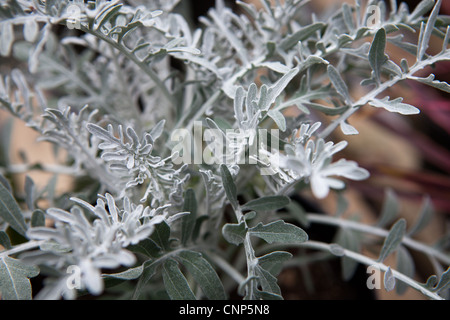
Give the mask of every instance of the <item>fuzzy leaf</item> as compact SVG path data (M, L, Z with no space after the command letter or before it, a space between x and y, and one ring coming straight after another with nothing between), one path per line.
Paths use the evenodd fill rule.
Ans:
M391 291L394 289L396 281L395 282L395 278L393 275L392 271L390 267L389 266L385 273L384 280L384 286L386 291Z
M194 190L189 188L186 192L184 202L183 211L190 213L182 218L182 229L181 240L183 244L186 244L189 239L190 239L195 226L196 219L197 215L197 203Z
M292 257L292 254L288 252L282 251L275 251L258 258L258 264L263 268L269 272L274 276L276 277L281 271L283 262L287 261L288 260Z
M383 203L381 212L380 217L377 223L377 226L382 227L384 227L390 223L394 220L398 213L399 206L397 197L395 193L390 189L385 190L384 202Z
M397 251L396 260L397 258L397 266L396 270L401 273L411 278L415 277L414 276L414 261L407 249L404 246L400 245ZM403 294L409 286L404 283L405 282L399 281L396 286L396 292L399 294Z
M368 56L370 65L373 71L375 79L379 84L380 81L380 76L382 68L384 64L388 58L385 53L386 41L386 32L384 28L382 28L377 31L370 48Z
M343 122L340 122L340 127L344 135L356 135L359 133L357 129L345 121L341 121Z
M378 261L383 262L386 258L386 257L397 249L401 243L406 231L406 220L402 218L395 223L390 230L388 235L385 240L382 248L380 254Z
M409 78L428 85L448 93L450 93L450 86L447 82L443 81L435 80L435 76L434 74L430 74L427 78L414 77L412 76L407 78Z
M206 297L211 300L222 300L226 299L226 294L224 290L223 286L216 272L207 260L203 257L201 253L190 251L182 251L178 256L181 262L192 275L201 288Z
M419 109L411 105L404 103L402 103L403 99L403 98L400 97L393 100L389 100L389 97L386 97L382 99L374 99L369 101L368 103L373 106L379 108L383 108L387 110L387 111L399 113L405 115L411 115L420 113Z
M222 178L222 182L227 198L228 199L235 210L239 207L239 205L237 201L237 193L236 186L234 182L233 178L230 172L226 166L222 164L220 167L221 174Z
M5 221L16 231L20 234L26 237L27 226L21 211L18 205L15 200L3 184L0 184L0 217Z
M298 227L294 225L285 222L281 220L277 220L277 221L264 225L260 223L254 227L249 229L250 235L256 236L264 240L269 243L279 242L280 243L302 243L308 240L308 236L305 231Z
M233 244L235 245L239 245L244 242L245 237L247 230L245 223L246 222L242 222L239 224L232 224L228 223L224 225L222 229L222 233L224 237L228 242Z
M168 259L164 264L162 270L163 279L166 291L169 296L172 300L196 300L195 296L190 287L186 279L180 270L176 261L172 259Z
M437 0L432 11L429 16L426 24L425 28L421 30L421 32L419 36L419 43L417 56L417 60L420 61L422 60L429 45L429 43L438 15L442 0Z
M40 270L37 267L28 265L16 259L7 256L0 258L0 290L3 300L29 300L32 298L31 285L29 279L38 275Z
M292 34L283 39L283 40L280 44L280 48L285 51L288 50L294 46L300 41L306 40L319 30L326 26L323 22L318 22L304 27Z
M267 114L270 118L272 118L278 127L282 132L286 131L286 120L284 116L280 111L273 109L271 110L269 110Z
M408 235L411 236L419 232L428 225L433 215L434 211L434 210L430 197L426 197L423 202L420 211L417 221L412 228L408 231Z
M264 197L252 200L248 202L242 206L242 210L267 211L276 210L280 209L286 206L290 203L290 199L288 197L284 196L266 196Z
M346 84L337 70L334 66L330 64L327 68L328 75L332 83L336 90L344 99L347 104L351 104L351 98L348 89L347 84Z

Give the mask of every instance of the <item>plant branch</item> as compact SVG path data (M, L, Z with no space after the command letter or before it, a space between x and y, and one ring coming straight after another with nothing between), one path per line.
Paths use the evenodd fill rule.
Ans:
M387 230L373 226L368 225L357 222L318 214L308 214L307 219L312 223L317 223L337 226L350 229L357 231L382 237L387 237L389 233ZM402 238L402 243L410 248L424 253L432 256L436 258L443 263L450 266L450 256L443 254L445 253L440 252L434 248L414 240L407 236Z

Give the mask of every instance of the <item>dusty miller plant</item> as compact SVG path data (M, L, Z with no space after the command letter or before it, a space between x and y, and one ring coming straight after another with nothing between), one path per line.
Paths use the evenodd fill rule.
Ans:
M434 210L426 197L415 224L407 228L405 220L396 218L396 196L388 191L380 220L375 226L341 217L346 201L340 197L335 215L306 213L299 203L290 200L292 194L309 189L318 200L345 188L346 179L365 180L370 173L352 160L332 160L348 143L331 141L330 134L337 129L350 136L359 133L348 121L361 108L380 108L407 116L418 113L420 108L404 103L401 97L388 97L384 91L406 80L414 80L450 93L450 86L431 75L418 77L418 72L440 61L450 60L448 17L438 15L442 0L424 0L412 11L404 3L356 0L354 5L344 4L327 13L313 13L306 0L260 1L260 8L239 0L234 11L220 0L198 21L191 22L178 8L184 1L130 1L6 0L0 4L1 107L37 131L42 139L67 152L66 162L56 165L41 163L18 167L2 157L0 183L0 290L2 299L72 299L85 295L141 299L229 299L233 293L245 299L282 299L283 293L276 280L283 267L296 265L306 251L289 250L299 248L329 253L330 257L341 259L344 279L350 279L359 263L383 270L386 289L412 287L432 299L445 299L450 281L450 257L442 240L441 246L430 246L414 240L414 234L425 226ZM60 195L55 190L55 178L44 188L37 188L34 181L27 176L24 190L16 190L12 175L34 169L74 176L73 193ZM409 251L424 252L437 271L424 284L413 279L414 262ZM310 239L305 229L311 223L335 226L340 230L331 244ZM388 43L417 57L411 65L404 58L399 65L390 59L385 50ZM380 243L379 259L365 256L360 249L366 241ZM442 50L431 55L427 49L432 34L442 39ZM397 251L397 265L384 265L385 258ZM1 138L3 147L10 143L6 124ZM352 96L355 85L365 92L358 99ZM41 278L41 288L32 291L33 278ZM415 34L418 42L410 42L407 33ZM285 110L293 107L299 111L293 116ZM39 207L43 198L51 207Z

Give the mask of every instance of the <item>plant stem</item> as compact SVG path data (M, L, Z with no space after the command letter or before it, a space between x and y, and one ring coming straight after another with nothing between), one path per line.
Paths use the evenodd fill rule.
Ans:
M7 256L28 250L38 247L43 243L45 242L45 240L41 240L39 241L30 241L16 246L11 249L0 252L0 259L1 259Z
M395 270L391 269L393 276L397 279L405 283L423 294L428 297L435 300L445 300L435 293L429 290L424 287L418 282ZM368 266L373 266L377 267L380 271L386 272L389 267L384 264L376 261L370 258L358 253L342 248L343 255L351 259ZM300 246L308 248L331 252L331 248L330 244L311 240L299 245Z
M342 122L346 120L363 106L367 104L368 102L387 89L393 86L398 82L412 76L417 72L428 66L440 61L440 54L436 55L429 58L429 59L416 62L409 72L405 73L400 76L396 76L389 80L383 83L375 89L370 92L351 105L350 108L335 120L330 123L319 135L319 138L325 138L333 132Z
M354 230L382 237L386 237L390 233L387 230L372 226L353 221L317 214L308 214L307 219L312 223L317 223L337 226ZM402 243L410 248L424 253L432 256L436 258L446 265L450 265L450 256L446 255L431 247L416 241L407 236L403 236Z

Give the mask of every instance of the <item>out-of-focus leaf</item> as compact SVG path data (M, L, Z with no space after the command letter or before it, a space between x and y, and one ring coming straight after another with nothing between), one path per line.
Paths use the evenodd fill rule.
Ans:
M284 196L266 196L256 199L252 200L248 202L241 207L242 210L267 211L276 210L280 209L286 206L290 203L290 199L288 197Z
M15 200L7 189L0 183L0 215L3 219L5 221L16 231L23 236L27 235L26 234L27 228L24 218L20 209L18 205Z
M398 213L399 207L398 199L396 195L392 189L387 189L385 192L384 200L381 212L380 217L377 223L377 226L382 227L384 227L389 224L394 220Z
M402 218L395 223L390 230L388 235L385 240L382 248L380 254L378 261L382 262L389 255L397 249L401 243L406 231L406 221Z
M411 115L420 113L419 109L411 105L404 103L402 103L403 99L403 98L400 97L389 101L389 97L386 97L382 99L373 99L368 102L371 105L378 108L383 108L388 111L393 112L399 113L405 115Z

